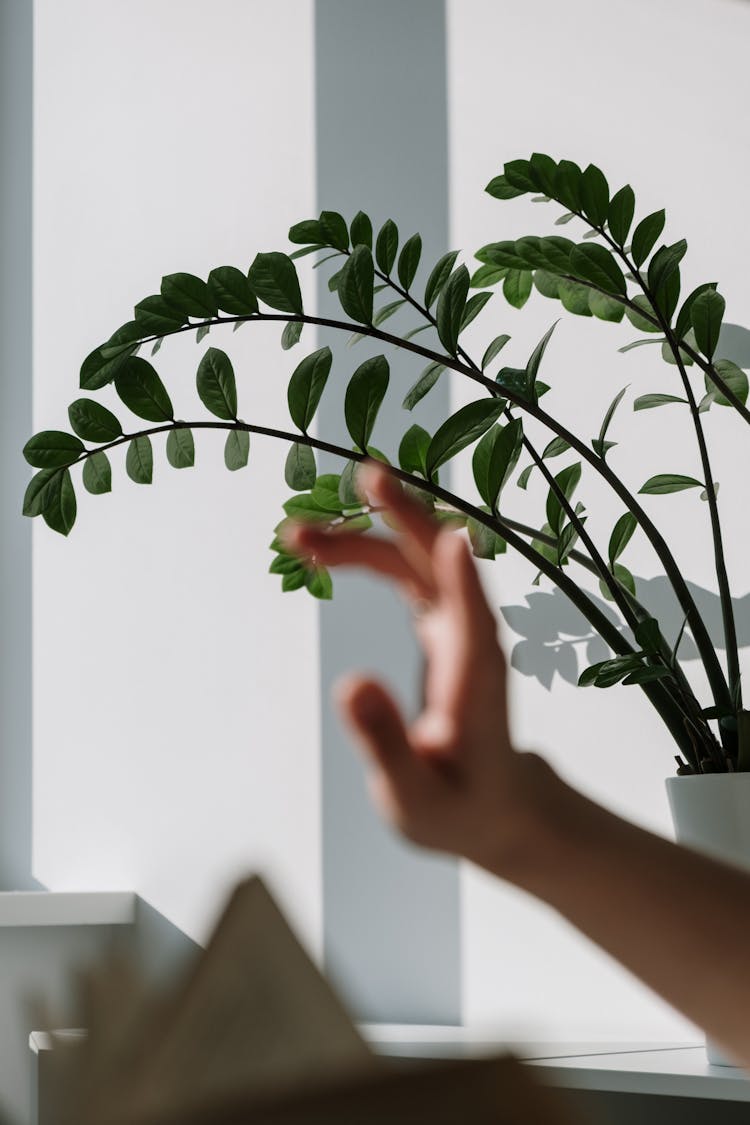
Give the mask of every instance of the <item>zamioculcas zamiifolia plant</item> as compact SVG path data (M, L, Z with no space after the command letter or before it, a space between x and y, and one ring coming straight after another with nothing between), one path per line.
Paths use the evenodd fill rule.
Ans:
M288 442L285 477L293 494L284 506L285 518L316 519L355 533L368 532L373 514L355 488L355 468L367 455L388 460L371 442L378 411L389 388L389 363L384 353L367 359L352 373L341 405L352 447L314 437L310 430L334 359L328 346L303 357L288 381L289 430L242 419L233 364L224 349L208 347L197 366L196 389L208 416L176 420L168 391L150 361L170 335L193 331L199 344L211 329L273 320L283 324L282 349L298 345L305 324L319 325L410 353L426 366L402 399L409 413L445 373L474 383L477 396L430 433L407 419L392 469L439 517L467 527L475 556L491 560L511 547L565 593L613 653L581 674L580 685L640 685L675 739L679 773L750 770L750 713L742 707L738 646L713 474L703 424L712 406L730 407L749 423L748 379L738 366L716 355L725 302L711 281L681 296L680 265L687 242L659 245L666 215L661 210L635 221L635 197L630 185L611 193L603 171L536 153L528 160L511 161L486 189L500 201L532 193L537 200L563 206L555 225L582 222L587 229L578 243L562 233L489 243L478 252L479 267L472 275L454 250L430 268L425 285L415 285L423 244L416 233L401 244L397 225L389 218L375 235L370 218L360 211L350 223L330 210L290 228L294 253L259 253L248 270L220 265L205 280L185 272L164 276L160 292L137 303L133 317L82 362L80 387L91 393L112 383L125 409L148 425L126 424L92 397L77 398L69 408L70 430L38 432L24 447L25 459L38 470L27 488L23 511L67 536L77 515L73 469L91 494L111 490L110 450L126 445L126 474L139 484L152 482L154 437L165 436L167 461L177 470L194 464L194 432L209 428L226 430L225 463L230 471L247 465L251 433ZM521 308L534 288L570 313L618 322L625 316L644 337L627 346L656 341L673 372L673 388L634 398L635 411L672 406L694 432L700 459L701 479L667 472L651 477L634 493L613 467L611 421L626 392L617 393L592 441L573 432L546 408L540 370L551 328L522 367L504 366L498 357L510 338L498 334L476 358L463 348L460 336L483 310L497 285L510 305ZM724 667L671 549L640 497L699 489L712 538L727 657ZM685 617L678 637L668 637L639 600L636 583L620 558L634 533L645 537L658 559ZM623 507L605 548L593 541L583 504L573 498L584 474L602 477ZM305 313L294 259L309 255L330 270L329 288L338 295L342 316L320 317ZM277 526L270 572L281 576L284 591L305 587L317 597L331 597L331 579L324 569L310 569L286 553ZM542 475L547 492L545 517L522 523L503 514L503 498L518 466L516 484L525 490L531 472ZM440 482L440 468L471 445L476 496L460 496ZM689 632L705 669L711 698L698 700L679 663L680 641ZM388 319L400 309L414 314L414 325L402 334L389 331ZM341 473L318 473L316 451L340 457ZM592 575L621 618L606 612L586 587ZM545 428L549 439L540 449L524 430L528 418ZM556 473L547 463L565 454L571 463Z

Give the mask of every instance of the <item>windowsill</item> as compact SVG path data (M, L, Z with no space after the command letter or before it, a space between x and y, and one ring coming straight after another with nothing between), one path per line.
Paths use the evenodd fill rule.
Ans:
M0 892L0 929L10 927L112 925L127 925L135 922L136 897L133 892L80 892L26 891L20 892Z
M704 1044L690 1043L543 1042L508 1045L490 1031L462 1027L366 1024L361 1027L362 1033L377 1053L401 1058L434 1059L479 1057L509 1049L538 1070L541 1082L552 1087L750 1102L750 1074L740 1068L713 1066L707 1062Z

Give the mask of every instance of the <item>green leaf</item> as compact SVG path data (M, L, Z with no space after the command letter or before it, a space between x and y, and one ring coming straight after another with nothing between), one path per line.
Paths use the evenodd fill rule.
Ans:
M445 369L444 365L433 360L422 372L417 380L409 390L403 400L402 407L407 410L412 410L417 403L431 390Z
M681 288L681 279L679 266L675 266L668 274L663 283L658 286L654 293L654 302L665 320L669 323L678 304Z
M166 449L167 460L172 467L180 469L194 466L195 458L195 449L193 436L191 430L187 428L182 428L169 431L167 436Z
M177 330L187 322L187 316L170 304L160 295L153 295L144 299L135 306L134 311L135 322L140 330L145 335L163 335Z
M604 688L612 686L620 681L626 676L644 668L643 659L640 654L629 654L608 660L592 666L584 671L579 678L579 686L587 686L593 683L596 687Z
M323 600L328 600L332 599L332 581L329 572L324 568L317 568L313 571L305 571L305 585L310 593L317 598Z
M111 492L112 482L111 465L105 452L98 451L91 454L83 464L82 481L86 490L90 493L96 495Z
M362 499L357 488L356 479L360 463L352 460L348 461L342 473L339 481L338 492L339 499L345 507L355 507L363 503Z
M498 175L491 180L484 190L495 198L502 200L508 200L519 196L525 194L528 189L524 189L512 186L508 181L504 175Z
M583 174L579 166L572 161L560 160L555 175L555 197L565 206L573 211L580 211L582 207L582 180Z
M269 573L277 575L283 575L294 574L305 569L303 564L300 559L295 556L290 555L281 550L274 558L269 566Z
M486 350L482 359L481 367L483 371L496 357L502 349L509 341L512 338L506 334L501 334L492 341Z
M529 162L530 168L530 174L539 190L543 192L545 201L554 197L555 191L555 180L557 169L557 164L548 154L536 152L531 155Z
M555 225L565 225L578 216L572 211L566 212L555 220Z
M598 443L600 447L603 444L613 416L627 389L627 385L616 395L610 404L605 414L598 436Z
M483 497L492 510L496 508L503 488L514 470L523 447L523 425L521 419L514 419L497 432L491 449L487 472L487 495Z
M303 306L299 283L294 262L286 255L280 252L258 253L250 268L248 276L249 284L258 298L271 308L291 314L302 315Z
M508 270L526 270L533 264L537 264L538 254L534 254L535 262L531 262L526 254L522 255L516 242L508 240L489 244L479 250L475 256L481 262ZM520 250L528 250L528 246L522 246Z
M519 475L517 482L517 486L526 491L529 480L535 466L533 463L525 468Z
M667 363L677 367L678 361L672 346L670 342L664 339L661 346L662 359ZM691 328L683 341L695 350L696 344L694 332ZM684 367L693 366L693 361L687 354L681 353L681 361Z
M242 430L232 430L227 436L224 451L224 459L226 468L231 471L235 471L246 466L249 458L250 438L249 432Z
M205 337L209 333L210 329L210 324L204 324L199 326L196 332L196 344L200 344Z
M133 357L131 353L137 349L138 344L131 344L128 351L113 358L108 358L103 355L101 348L94 349L83 362L80 371L79 387L84 390L97 390L112 382L117 374Z
M190 273L174 273L163 277L161 284L161 295L168 304L190 317L210 318L218 315L219 306L205 281Z
M662 246L654 255L649 265L648 272L648 282L653 293L660 289L674 273L687 250L687 242L683 239L670 246Z
M570 447L569 443L562 437L555 437L546 446L542 453L542 458L544 460L556 457L567 451Z
M658 655L661 648L661 631L658 621L652 617L648 617L639 621L634 630L635 639L640 648L650 655Z
M422 250L422 238L417 232L407 240L403 247L399 256L397 270L400 283L404 290L408 292L416 274L421 256Z
M322 241L327 245L342 252L349 251L349 232L346 222L339 213L332 211L321 211L319 219L319 229L322 236Z
M469 298L464 308L461 323L460 331L463 331L478 315L492 297L491 293L485 292L476 294Z
M295 244L307 245L308 244L316 244L320 245L324 244L324 239L319 220L315 219L304 220L292 226L288 233L289 241Z
M646 261L662 231L665 223L665 213L662 209L644 218L636 227L633 233L631 255L636 266L639 267Z
M465 266L461 265L453 273L443 287L438 300L436 317L438 334L442 344L451 355L456 354L470 282L469 273Z
M568 501L570 501L581 478L582 465L579 461L561 471L554 478L558 487ZM557 495L551 489L547 497L546 509L547 522L556 538L560 536L565 518L565 512Z
M367 246L360 244L355 248L340 272L337 291L343 310L355 321L370 325L373 318L373 303L374 267L370 250Z
M582 173L580 190L582 207L584 213L593 226L602 227L607 219L609 204L609 188L606 178L599 168L590 164Z
M654 665L637 669L628 675L622 682L624 686L638 685L646 683L650 683L672 675L671 671L664 665Z
M721 359L714 362L713 367L734 394L743 404L747 402L748 396L748 377L742 369L730 360ZM733 406L731 402L716 386L710 376L706 373L705 378L706 389L712 395L712 401L721 406Z
M653 408L672 403L680 403L687 404L687 399L669 394L655 393L640 396L634 400L633 409L637 411Z
M307 445L299 443L294 443L290 447L285 464L285 481L290 488L296 491L303 491L314 487L316 479L316 465L313 450Z
M589 295L590 291L586 285L562 278L559 281L559 299L566 310L576 315L591 316L592 312L589 303Z
M493 505L490 499L491 493L489 481L489 474L490 464L495 443L503 429L495 423L481 438L475 448L472 459L472 470L475 483L480 496L486 505L491 509Z
M430 274L425 289L425 306L429 310L439 294L452 272L459 251L451 251L442 256L436 264Z
M131 480L140 484L151 484L153 475L153 452L150 438L146 434L133 438L129 443L126 456L126 471Z
M532 174L531 165L528 160L520 159L504 163L504 173L506 181L513 187L519 189L523 193L536 190L538 185L535 178Z
M401 468L407 473L418 473L426 477L426 457L431 438L430 434L421 426L414 424L405 432L399 446L398 455L398 461Z
M478 558L494 560L497 554L505 553L507 549L507 542L493 530L474 518L469 517L466 524L473 555Z
M622 320L624 313L624 305L614 298L608 297L595 290L590 290L589 295L589 306L595 317L609 322L618 323Z
M375 254L377 264L381 272L389 277L397 255L399 235L397 226L392 220L388 219L381 228L377 236Z
M100 348L103 358L110 359L131 354L135 346L148 334L135 319L119 327Z
M707 289L695 297L692 304L691 315L691 321L698 347L701 353L711 360L718 344L722 321L725 309L725 302L723 297L713 289Z
M613 568L616 561L623 552L635 531L637 526L637 520L630 512L626 512L616 522L609 541L608 552L610 567Z
M73 402L68 409L68 414L71 426L77 435L84 440L96 443L104 443L115 440L122 435L123 431L120 423L114 414L97 402L90 399L82 398Z
M351 223L350 229L352 246L355 247L359 244L365 245L371 249L373 240L373 232L372 223L368 215L360 210L356 214Z
M633 341L618 349L618 352L622 354L626 353L632 350L643 346L663 343L664 338L662 337L657 338L653 337L652 338L640 339Z
M127 367L122 369L115 378L115 389L122 402L137 416L146 420L156 422L164 422L173 420L174 414L172 403L165 387L152 365L141 358L132 357Z
M613 255L603 246L591 243L573 246L570 256L570 270L575 276L589 281L606 292L625 296L627 291L625 278Z
M306 573L304 566L300 566L295 570L283 575L281 588L283 592L290 592L301 588L305 585Z
M635 197L632 187L625 185L612 198L609 205L607 216L607 222L611 235L620 248L624 248L633 221L635 205Z
M541 238L534 236L526 236L513 243L515 255L519 261L524 263L526 268L538 268L548 270L557 275L570 273L570 257L575 244L570 240L561 236L554 235Z
M198 395L206 408L217 417L224 420L236 420L238 406L235 375L228 355L222 350L210 347L202 358L197 369L196 382Z
M632 298L632 303L636 305L638 310L642 310L650 319L640 315L640 312L628 307L625 310L625 315L630 322L637 330L649 333L660 333L662 330L658 323L654 323L654 319L655 314L649 298L642 294L638 294Z
M304 326L302 321L290 321L284 327L281 338L281 346L283 350L289 350L299 342L302 332Z
M41 515L45 508L52 498L53 491L50 486L61 470L56 468L54 469L43 469L35 474L28 483L24 496L23 507L23 515L31 518Z
M694 478L677 474L660 474L650 478L639 491L641 494L656 495L672 493L696 487L703 488L704 484Z
M482 264L474 273L471 277L471 288L481 288L490 287L495 285L507 275L507 268L497 266L490 264Z
M556 327L556 321L545 334L535 348L527 364L526 371L526 384L527 392L536 400L535 386L540 365L550 339Z
M403 297L387 304L378 310L375 314L372 322L374 327L377 327L397 312L403 305L407 303Z
M302 359L290 378L287 395L289 411L294 424L303 432L307 431L313 419L330 372L332 363L331 349L327 346Z
M527 374L526 369L507 367L502 367L494 379L498 385L526 400L532 399L527 384ZM540 384L537 384L537 394L538 390Z
M510 269L503 282L503 293L507 302L514 307L519 309L523 307L527 301L531 291L532 283L532 273L526 270Z
M78 437L61 431L43 431L33 436L26 444L23 449L23 454L27 462L34 467L54 469L72 464L84 452L85 447Z
M457 411L439 427L432 439L426 457L426 468L428 477L432 477L436 469L482 436L497 419L505 407L503 400L486 398L468 404Z
M546 298L555 299L559 298L560 278L547 270L537 269L533 275L533 283L536 289Z
M378 355L367 360L357 368L350 380L346 390L344 408L347 429L355 445L362 451L366 452L377 415L389 383L389 365L384 355Z
M77 511L77 505L75 492L69 470L66 468L49 481L47 500L41 512L43 518L50 528L65 536L69 534L75 522Z
M717 282L714 282L701 284L685 299L675 323L675 333L678 339L682 339L691 327L692 323L692 308L695 301L700 294L708 290L716 289Z

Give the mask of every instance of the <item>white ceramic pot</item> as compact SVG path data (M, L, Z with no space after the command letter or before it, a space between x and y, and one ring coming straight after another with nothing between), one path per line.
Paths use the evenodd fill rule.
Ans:
M721 774L675 776L667 779L666 785L676 838L679 843L729 863L750 869L750 773ZM735 1065L711 1040L707 1040L707 1053L710 1064L728 1066Z

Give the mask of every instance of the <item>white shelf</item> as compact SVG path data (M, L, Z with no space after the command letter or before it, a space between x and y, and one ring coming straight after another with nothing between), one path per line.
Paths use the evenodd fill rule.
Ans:
M32 891L28 892L0 892L0 929L7 927L121 925L131 924L135 921L136 895L132 892L73 892Z
M750 1102L750 1074L742 1069L708 1065L703 1044L645 1043L557 1043L514 1044L510 1049L539 1071L541 1080L550 1086L584 1090L632 1093ZM503 1051L508 1045L490 1032L468 1028L369 1024L360 1029L377 1053L404 1058L425 1059L478 1057Z

